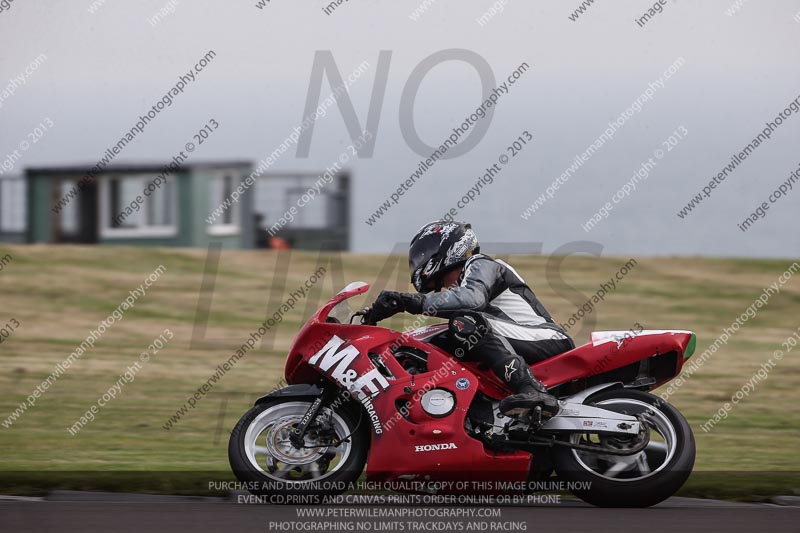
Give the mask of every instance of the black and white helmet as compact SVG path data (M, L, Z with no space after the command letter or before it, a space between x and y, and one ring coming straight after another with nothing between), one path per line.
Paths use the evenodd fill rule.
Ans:
M478 253L480 248L478 240L470 224L462 222L439 220L427 224L420 229L411 242L409 252L409 267L411 275L411 281L417 291L421 293L427 293L441 287L441 278L446 272L463 264L472 253Z

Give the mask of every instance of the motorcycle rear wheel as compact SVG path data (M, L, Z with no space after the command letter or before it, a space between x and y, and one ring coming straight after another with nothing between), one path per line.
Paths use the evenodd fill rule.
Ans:
M267 402L254 406L237 423L230 437L228 451L230 465L238 480L252 493L259 495L290 494L340 494L349 488L349 484L357 480L364 468L368 450L369 434L349 410L339 409L330 413L330 429L326 430L312 423L305 435L304 447L296 448L289 440L289 433L302 418L311 405L312 400L284 399ZM331 444L339 440L343 441L336 445Z
M668 403L649 393L627 389L615 389L602 391L590 397L585 403L616 412L632 415L647 414L651 440L642 452L629 456L603 455L559 446L552 452L558 478L567 481L567 488L578 497L591 504L603 507L646 507L654 505L672 496L687 480L694 465L696 450L694 438L691 428L681 413ZM585 444L598 444L598 440L607 445L609 440L604 441L595 434L573 434L570 442ZM610 444L624 447L626 442L612 439Z

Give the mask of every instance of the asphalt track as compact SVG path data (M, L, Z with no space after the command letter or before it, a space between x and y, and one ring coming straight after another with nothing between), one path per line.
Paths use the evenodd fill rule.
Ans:
M778 500L788 505L739 503L681 498L672 498L650 509L604 509L591 507L577 500L564 498L560 503L494 507L500 514L492 517L360 518L333 516L322 518L298 517L298 506L258 505L237 504L236 499L126 494L55 492L43 498L0 497L0 532L125 532L148 533L184 531L198 532L293 531L489 531L590 531L595 532L637 530L656 532L794 532L800 531L800 508L797 497ZM366 507L337 507L338 510L361 509ZM412 513L421 508L405 507L406 512ZM318 505L316 509L335 509Z

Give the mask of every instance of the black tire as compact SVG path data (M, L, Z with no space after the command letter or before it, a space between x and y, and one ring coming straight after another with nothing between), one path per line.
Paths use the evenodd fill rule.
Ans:
M651 441L651 445L643 452L646 467L638 464L624 465L632 471L620 471L613 475L603 475L596 470L608 467L607 472L611 472L615 464L621 468L624 464L613 458L607 460L598 458L587 452L579 452L559 445L553 452L555 468L560 480L567 480L567 488L578 497L591 504L603 507L646 507L654 505L668 498L677 492L690 475L695 461L696 448L693 433L688 423L678 410L656 396L645 392L620 388L602 391L590 397L585 403L595 405L610 410L630 414L646 411L658 414L656 419L665 429L667 421L674 432L671 437L676 444L672 448L665 437L663 444L658 440ZM654 438L662 433L651 428L651 434ZM618 405L612 405L611 400L617 400Z
M349 484L357 480L365 466L369 444L370 434L362 419L362 414L340 407L332 413L332 419L336 419L334 431L338 439L351 435L338 447L349 450L345 457L343 453L333 465L330 455L335 448L321 446L306 452L285 446L286 440L277 438L282 435L281 428L288 427L295 419L299 420L314 400L312 399L285 398L256 405L243 415L231 433L228 449L229 462L235 475L248 491L256 495L297 494L339 494L347 490ZM281 455L272 455L269 450L278 450L279 454L283 452L274 446L284 446L291 453L308 453L310 457L320 456L317 460L292 467L290 462L284 462L284 467L277 467ZM321 475L316 477L305 471L313 467ZM306 445L314 445L312 432L307 436ZM258 428L273 421L273 427ZM272 447L267 446L267 439L271 439ZM258 455L265 455L264 459L259 462ZM270 460L276 464L269 465Z

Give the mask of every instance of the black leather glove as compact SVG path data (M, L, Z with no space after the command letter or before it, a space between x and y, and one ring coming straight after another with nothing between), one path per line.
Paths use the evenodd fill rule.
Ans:
M370 318L376 322L390 317L400 312L406 311L413 314L418 314L422 313L423 307L424 295L418 294L401 293L392 291L382 291L371 307L372 307Z

